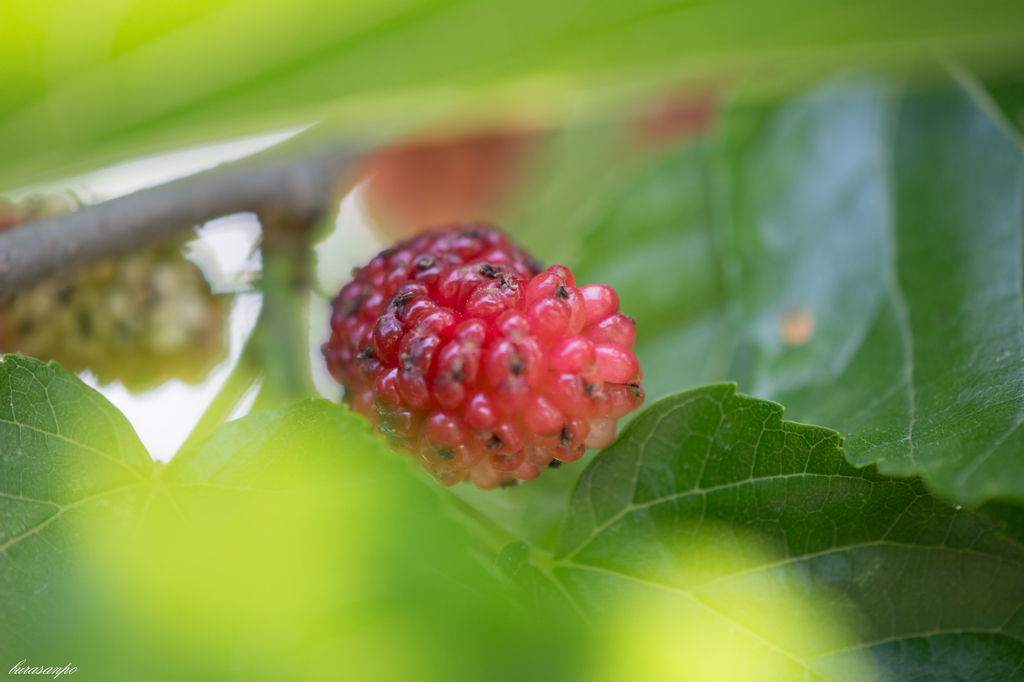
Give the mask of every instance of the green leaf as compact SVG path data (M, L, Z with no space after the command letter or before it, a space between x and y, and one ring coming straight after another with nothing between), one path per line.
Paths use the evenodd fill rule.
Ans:
M513 678L572 677L580 658L580 637L530 623L506 602L497 582L473 556L471 537L445 512L441 490L373 435L364 420L328 400L305 401L228 423L160 469L152 464L125 419L97 393L57 366L8 355L0 366L0 468L0 664L5 670L26 658L31 662L72 661L88 679L253 679L322 679L342 668L359 679L479 679L494 665Z
M127 420L101 396L55 364L7 354L0 363L0 641L20 642L58 610L71 560L66 545L83 528L144 499L150 485L154 465Z
M592 618L625 618L629 641L688 670L719 679L918 679L923 670L961 680L1018 679L1024 654L1024 547L996 535L997 522L936 500L918 481L893 479L846 463L838 433L784 421L780 405L737 394L733 385L717 385L670 396L649 407L582 475L554 556L530 549L531 579L563 594ZM674 637L660 650L645 637L666 637L658 631L694 637L695 646ZM505 561L523 574L522 559Z
M921 475L941 495L971 506L992 498L1024 501L1024 336L1022 285L1024 152L995 110L963 88L947 82L894 97L884 85L849 81L829 85L774 110L740 113L732 120L728 159L730 265L750 370L742 383L754 394L784 403L796 419L836 428L846 437L847 455L857 466L875 462L889 475Z
M809 0L701 2L561 2L557 6L536 0L399 0L337 3L300 0L253 3L239 0L199 3L146 0L125 5L115 0L88 3L30 0L4 3L0 20L0 92L5 93L0 105L0 185L36 181L108 163L113 159L227 137L325 120L351 131L388 120L387 129L408 129L450 112L483 111L488 118L507 117L509 110L547 118L629 95L690 76L705 84L751 68L766 74L773 66L783 75L761 81L775 91L798 76L860 61L899 62L936 52L1008 59L1019 55L1024 17L1018 2L989 0L968 7L954 2L903 0L882 5L845 0L824 5Z
M538 622L550 621L552 619L564 619L565 614L583 615L568 594L543 563L531 561L531 549L527 543L519 541L507 545L499 554L495 562L495 568L500 577L505 581L511 594L515 597L519 606ZM584 617L575 619L571 626L576 628L589 626Z
M797 420L837 428L847 440L847 454L858 466L874 462L890 475L920 474L943 495L972 506L991 498L1021 500L1024 461L1014 428L1024 413L1021 280L1021 149L994 108L949 81L933 81L903 95L887 82L860 77L836 80L778 107L738 104L724 120L723 140L689 143L625 175L605 192L611 197L591 221L574 269L581 281L611 281L619 288L624 310L637 317L637 355L645 369L645 387L652 399L707 381L735 379L750 393L784 403ZM675 243L687 254L674 259L675 267L650 268L652 248L670 254ZM710 178L708 144L718 146L722 171Z

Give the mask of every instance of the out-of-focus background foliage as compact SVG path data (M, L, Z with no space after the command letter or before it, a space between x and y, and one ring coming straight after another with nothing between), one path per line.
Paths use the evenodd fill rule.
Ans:
M798 0L765 3L740 0L697 2L506 2L501 0L361 2L179 2L114 0L91 3L7 0L3 4L0 87L0 183L7 188L82 172L146 153L323 121L336 133L382 138L432 125L459 129L486 118L525 124L559 122L576 113L599 119L615 107L636 104L640 94L685 84L718 90L750 76L766 94L782 95L786 88L836 68L862 66L887 68L935 58L958 58L996 73L1006 70L1021 53L1022 10L1018 3L1000 0L973 3L902 0L888 3L848 0L826 3Z
M1024 91L1024 4L1007 1L452 1L322 2L0 0L0 230L14 229L238 158L294 159L342 146L362 154L311 233L317 242L308 287L279 298L288 269L264 215L239 214L184 228L179 239L51 279L0 305L0 349L58 363L8 356L0 366L0 665L79 666L78 679L1024 680L1024 435L1024 325L1021 295ZM319 359L332 297L355 266L387 244L432 224L483 218L502 225L544 261L568 263L580 282L608 282L637 323L648 405L614 446L511 490L438 489L370 435L362 422L336 403L342 394ZM185 442L206 409L227 396L227 410Z

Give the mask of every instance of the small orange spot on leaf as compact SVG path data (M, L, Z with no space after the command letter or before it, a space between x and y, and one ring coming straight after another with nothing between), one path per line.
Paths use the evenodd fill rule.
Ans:
M790 309L782 315L779 321L779 334L784 344L791 347L802 346L810 340L815 330L815 319L813 313L805 308Z

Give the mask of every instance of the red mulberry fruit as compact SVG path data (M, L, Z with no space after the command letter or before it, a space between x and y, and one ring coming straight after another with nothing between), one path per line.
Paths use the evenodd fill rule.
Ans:
M346 399L356 411L368 417L395 446L413 452L438 482L449 486L467 477L482 489L536 478L544 468L579 459L587 447L602 448L614 439L616 420L643 404L642 372L632 349L637 334L632 319L620 313L617 295L610 287L594 284L577 288L574 276L566 266L554 265L544 271L532 258L493 227L447 227L419 235L385 251L357 271L334 300L330 340L323 349L330 372L346 387Z

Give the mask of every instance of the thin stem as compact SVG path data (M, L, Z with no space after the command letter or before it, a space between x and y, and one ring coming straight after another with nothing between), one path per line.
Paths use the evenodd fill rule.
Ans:
M259 323L253 339L259 351L264 380L253 409L267 409L317 395L312 379L309 348L309 303L311 294L313 253L311 241L311 229L316 217L298 216L279 210L265 210L258 214L263 230L263 271L260 286L264 294Z
M472 506L457 496L449 492L445 497L446 502L458 520L475 532L475 536L482 539L492 561L507 545L520 540L501 527L488 517Z
M212 401L200 419L178 451L182 452L199 442L215 429L225 422L235 408L260 376L258 355L252 343L252 336L249 337L236 364Z
M258 319L237 363L211 403L179 451L183 451L200 441L223 423L258 379L262 377L263 381L253 405L253 411L275 407L317 395L312 379L308 346L312 251L309 228L315 220L315 216L293 214L283 209L268 209L259 213L262 229L263 272L260 283L263 299Z

